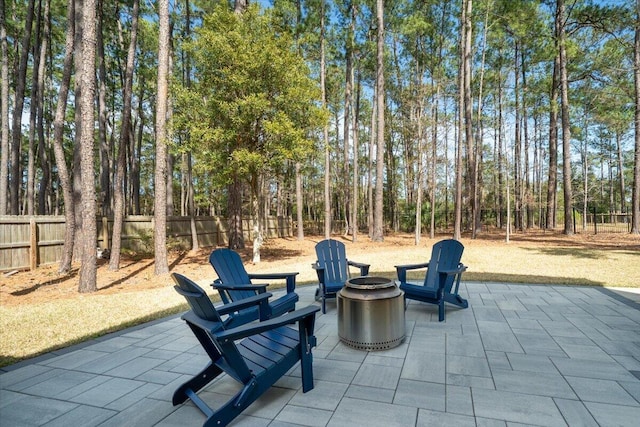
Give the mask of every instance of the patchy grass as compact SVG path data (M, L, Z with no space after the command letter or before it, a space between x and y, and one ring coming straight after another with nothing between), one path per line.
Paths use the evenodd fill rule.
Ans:
M186 310L185 300L175 292L169 276L154 276L152 259L125 258L118 272L109 272L105 263L98 268L98 291L92 294L78 294L77 267L67 276L58 276L54 266L42 267L33 272L21 272L2 278L0 285L0 367L111 332ZM488 233L474 240L463 238L465 249L462 262L469 267L463 281L502 282L603 286L610 287L640 287L640 237L625 235L579 235L568 237L560 234L539 232L513 235L510 244L505 243L503 234ZM417 246L413 235L401 234L386 237L383 243L373 243L363 234L356 243L344 239L350 260L371 263L370 274L395 278L395 265L428 261L432 244L448 235L431 240L423 238ZM310 264L315 260L314 245L323 237L311 236L300 242L294 239L274 239L268 241L262 251L262 263L250 265L251 248L241 252L249 272L300 271L297 280L299 286L315 283L316 278ZM215 276L207 261L211 247L195 253L171 254L170 269L198 281L205 289ZM272 283L275 288L284 283Z

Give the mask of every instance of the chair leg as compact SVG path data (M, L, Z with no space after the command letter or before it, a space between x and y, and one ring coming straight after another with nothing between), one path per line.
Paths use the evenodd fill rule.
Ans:
M445 320L445 302L442 298L438 304L439 320L439 322L441 322Z
M312 362L312 354L310 350L310 344L306 335L307 331L305 329L303 333L304 333L305 337L300 342L300 350L301 354L300 356L301 376L303 388L303 392L306 393L314 388L314 384Z
M323 294L321 298L322 312L324 314L326 314L326 296Z
M445 301L449 303L457 306L463 308L468 308L468 301L457 294L445 293L444 297Z
M249 384L245 384L243 388L225 404L220 407L214 412L210 414L204 414L208 417L202 427L211 427L226 426L239 415L262 394L262 390L257 389L261 387L256 387L253 382Z
M209 363L201 372L188 381L183 384L174 392L172 400L173 405L177 405L186 401L189 397L188 392L198 393L197 392L223 372L219 367L211 363Z

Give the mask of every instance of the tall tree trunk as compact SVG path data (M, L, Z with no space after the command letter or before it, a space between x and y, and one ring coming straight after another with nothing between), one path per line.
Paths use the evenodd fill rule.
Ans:
M44 116L45 69L46 58L51 37L50 24L51 17L50 10L50 0L44 0L43 23L44 21L42 41L39 54L40 54L37 87L37 92L39 95L36 100L37 120L38 146L38 150L42 175L39 184L37 210L38 215L44 215L48 210L46 205L49 193L50 175L50 167L44 132L45 127Z
M456 164L455 169L456 173L455 186L456 190L455 199L454 228L453 238L457 240L461 240L463 189L462 162L463 136L465 133L465 110L466 90L465 92L466 82L465 76L466 68L466 49L467 45L466 41L467 33L466 27L467 21L467 2L470 0L463 0L461 9L460 28L460 44L459 73L458 80L459 84L458 88L459 92L458 97L458 128L456 158Z
M487 6L483 26L480 71L478 91L476 130L476 136L474 140L474 156L475 160L474 165L474 175L476 182L474 189L474 209L476 213L474 217L473 234L475 236L477 232L482 230L482 223L481 210L484 203L481 196L483 184L482 175L483 165L483 104L484 82L487 36L489 22L489 9L493 2L491 1Z
M636 0L635 5L636 18L635 23L634 56L634 74L635 100L635 117L634 124L635 136L633 184L632 201L632 215L631 234L640 234L640 0Z
M323 129L324 157L324 233L325 239L329 239L331 235L331 205L330 182L330 154L329 131L329 125L326 123ZM326 108L327 103L326 84L326 79L325 24L325 0L321 0L320 33L320 81L322 101L322 107Z
M302 183L301 166L300 162L296 162L295 167L295 174L296 196L296 210L297 232L297 239L301 241L304 240L304 234L303 211L303 196Z
M188 179L188 153L184 152L180 154L180 177L180 216L186 216L188 212L188 190L189 184Z
M199 249L199 244L195 216L195 195L193 179L192 156L190 152L186 154L187 171L187 186L188 192L187 196L188 204L188 211L190 219L191 240L192 240L191 252L196 253ZM191 40L191 19L190 2L189 0L185 0L185 40ZM191 87L191 70L192 72L190 53L187 52L185 58L185 83L187 87Z
M175 155L166 148L166 161L167 161L165 178L166 190L166 216L173 216L175 211L173 184L173 175L175 160ZM169 84L169 80L173 73L174 62L173 59L173 46L171 37L169 37L168 49L169 49L168 57L167 82L167 87ZM167 99L167 112L165 120L166 124L172 122L173 112L173 104L169 102L169 96ZM168 133L166 130L165 132L168 142ZM169 27L169 32L171 32L172 26ZM167 95L168 93L168 87L167 89Z
M98 134L99 154L100 170L99 175L101 194L100 193L101 211L102 216L109 216L111 213L112 194L111 193L111 181L112 147L109 143L107 136L107 118L108 112L106 96L107 88L107 75L105 59L103 30L104 6L104 0L100 0L99 4L98 34L97 49L98 73ZM118 21L118 29L121 33L121 28L120 21ZM115 205L115 195L113 202Z
M65 222L65 233L63 249L58 272L67 273L71 267L76 232L75 213L75 207L73 199L73 191L71 179L65 156L63 145L65 115L72 70L75 32L75 0L68 0L67 8L65 46L62 77L59 89L59 94L53 124L54 131L53 142L53 148L60 185L63 194Z
M37 100L39 99L38 86L40 66L39 67L40 55L36 55L37 48L42 45L42 2L38 3L37 18L35 26L34 47L35 45L32 72L31 97L31 106L29 110L28 154L26 190L24 200L27 215L34 215L35 211L35 158L36 142Z
M434 99L432 106L432 110L433 124L432 128L431 165L430 190L430 201L431 209L429 235L432 240L435 236L436 201L437 181L437 152L438 154L437 146L439 122L439 113L438 108L441 86L439 80L436 84Z
M588 174L589 170L588 159L588 131L589 127L588 116L588 105L585 104L583 132L584 132L583 139L583 143L581 146L581 154L583 181L583 192L582 229L584 233L587 227L588 203L589 202L588 195Z
M431 211L430 234L431 239L435 238L436 196L437 187L438 143L438 130L440 125L439 112L439 102L441 94L443 75L441 69L435 74L436 82L435 98L433 104L432 149L431 184ZM442 13L440 21L440 34L438 38L437 59L440 64L444 55L445 37L445 32L447 20L445 18L448 13L448 1L442 6ZM444 199L445 217L445 225L448 220L447 214L448 212L448 172L445 173L445 195ZM447 132L445 132L445 153L444 158L446 172L448 170L448 161L446 153L448 149L447 138Z
M425 167L423 163L425 144L422 126L423 100L423 91L419 88L417 105L415 108L415 120L417 124L416 136L418 141L417 166L417 175L416 179L417 183L417 191L415 205L416 205L415 222L415 236L414 241L415 245L419 245L421 239L422 227L422 208L424 171ZM416 80L418 85L422 85L422 73L418 71Z
M263 220L262 203L262 182L264 178L256 175L250 179L251 197L251 208L252 230L252 261L255 265L261 261L261 248L264 240L263 235L262 218Z
M174 214L173 184L172 179L175 160L175 156L167 150L167 154L166 179L166 216L173 216ZM171 112L171 108L169 107L167 122L171 121L170 117L172 113Z
M376 71L376 99L377 121L376 125L377 137L376 170L376 181L374 205L374 225L372 237L372 241L384 241L383 199L384 177L384 163L385 143L384 139L385 127L385 101L384 76L384 0L376 0L377 38Z
M155 275L168 273L167 251L166 246L167 192L167 137L166 121L168 102L169 52L170 45L169 0L158 0L158 11L159 19L157 96L156 115L156 157L154 187L155 187L154 206L155 223L154 232L155 260Z
M377 93L376 84L374 83L372 98L370 139L368 144L369 148L369 152L367 186L367 212L368 234L369 238L373 238L374 222L374 193L373 170L377 133L376 125L377 121L377 112L376 105Z
M472 24L471 20L472 8L472 0L466 0L465 6L466 10L464 24L464 29L465 33L464 40L464 70L463 74L464 78L464 126L467 155L467 164L468 178L470 182L469 195L471 210L471 217L470 226L472 233L472 238L476 238L476 224L479 219L479 203L477 199L478 174L476 163L476 150L473 137L473 106L471 92L471 81L472 75L471 66L472 44Z
M199 249L199 244L196 224L195 217L195 195L193 183L192 160L191 153L188 153L187 163L188 189L188 209L190 220L190 227L192 242L191 252L196 253Z
M359 203L358 199L359 185L359 167L358 163L359 153L359 110L360 88L360 74L358 74L358 81L356 84L356 93L354 101L352 118L353 148L353 176L352 199L352 216L351 220L352 230L352 241L357 242L358 226L358 219Z
M614 166L613 154L610 148L608 154L608 163L607 167L608 171L609 197L609 213L610 221L613 222L613 214L615 211L615 189L614 176L613 172Z
M8 187L9 147L9 83L8 60L8 51L5 14L5 0L0 0L0 83L0 183L0 215L6 215L8 211Z
M82 125L82 103L75 102L73 111L74 115L74 124L76 131L74 136L73 155L71 174L73 193L73 200L75 212L75 216L76 232L82 237L83 216L82 195L82 182L80 154ZM76 28L74 39L74 46L75 52L82 52L83 34L84 28L82 24L84 3L84 0L75 0L76 14L78 21ZM74 78L74 99L79 100L82 96L82 80L78 78ZM80 74L82 67L82 54L74 54L74 69L76 74ZM82 258L82 244L74 245L73 261L76 261Z
M79 75L82 88L80 102L81 108L81 139L80 154L81 166L80 171L82 178L82 210L83 220L81 244L82 249L81 266L79 277L79 292L93 292L97 290L96 264L96 239L97 235L94 169L94 110L95 82L96 34L96 0L85 0L83 8L83 14L82 68Z
M616 146L618 166L618 177L620 193L620 212L625 214L626 210L626 201L625 196L626 190L624 173L624 169L623 150L621 144L621 134L617 130L615 135L616 141Z
M301 162L295 162L295 189L296 209L297 239L300 241L304 240L304 233L303 212L304 206L302 185L301 166ZM301 0L297 0L296 3L297 12L296 17L296 44L299 50L299 33L298 29L302 26L302 7ZM280 228L278 231L278 235L280 235ZM282 216L287 216L286 213Z
M10 151L10 180L9 193L10 211L12 215L19 215L19 198L22 179L20 168L20 152L22 136L21 126L26 87L27 67L30 48L31 36L34 11L34 0L29 0L26 13L24 32L21 46L19 64L16 76L16 85L14 102L11 146Z
M135 215L140 215L141 210L140 199L140 162L142 143L146 121L144 106L144 94L145 81L144 76L139 76L139 82L140 88L138 96L138 105L137 110L139 121L138 125L137 140L131 142L131 147L130 151L132 154L130 160L131 189L132 211Z
M245 246L244 242L242 218L242 184L238 176L234 175L231 182L228 187L228 205L229 227L229 249L243 249Z
M532 227L532 222L533 218L532 207L530 201L531 197L531 186L529 170L529 142L528 123L527 100L526 95L528 91L526 75L525 50L522 49L521 54L522 88L522 106L523 128L523 157L522 176L524 188L522 202L522 212L521 221L524 229Z
M550 98L549 138L549 158L548 177L546 229L554 229L556 225L557 193L558 150L558 101L559 71L560 65L559 54L556 54L553 71Z
M522 94L520 83L519 55L521 54L520 45L516 40L514 48L514 78L515 92L514 96L515 100L515 114L514 137L514 152L513 163L514 177L513 181L514 187L515 214L514 219L514 229L518 231L523 231L522 218L522 194L521 157L521 105L520 101Z
M497 133L497 139L498 151L497 155L498 171L497 181L498 185L496 191L498 194L498 224L501 229L506 223L506 218L503 217L506 216L504 195L505 167L504 155L505 155L503 139L504 134L503 129L503 121L504 99L503 92L502 69L501 67L498 71L498 109L497 120L498 122L496 127Z
M571 163L570 142L571 138L570 127L568 89L567 63L565 21L565 9L564 0L557 0L557 14L556 18L559 28L560 81L561 85L562 134L563 138L563 176L564 198L564 234L569 235L574 234L572 215L573 207L571 181Z
M111 256L110 255L109 270L116 272L119 268L122 230L122 226L125 214L124 191L124 179L126 171L126 153L130 144L129 140L131 127L132 103L133 80L135 55L136 50L139 8L139 0L134 0L131 16L131 20L130 41L128 49L125 72L123 96L123 111L118 148L118 153L114 191L114 213Z
M494 189L493 200L493 204L496 215L496 226L498 229L502 227L502 223L500 201L500 197L501 187L499 183L499 178L501 165L501 161L499 143L499 117L498 113L499 107L499 96L495 96L496 108L494 109L493 140L493 154L496 164L492 172L492 184Z
M505 235L505 239L506 243L510 243L511 229L511 199L510 190L509 173L504 173L505 177L506 207L506 218ZM506 166L506 170L508 170L508 150L506 148L502 151L505 153L506 161L505 160Z
M343 140L343 165L342 172L344 185L340 186L343 194L343 203L345 226L344 233L346 237L351 231L351 197L348 183L350 182L349 153L349 147L351 116L352 97L353 87L353 52L354 36L355 14L355 6L353 1L348 2L348 12L350 23L347 32L345 43L345 78L344 101Z

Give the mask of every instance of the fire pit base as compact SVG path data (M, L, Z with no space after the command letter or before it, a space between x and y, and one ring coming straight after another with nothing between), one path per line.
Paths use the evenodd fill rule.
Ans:
M346 282L345 287L337 294L338 324L338 333L342 342L351 347L361 350L371 351L384 350L396 347L405 339L405 317L403 292L396 286L394 281L386 278L369 276L351 279Z

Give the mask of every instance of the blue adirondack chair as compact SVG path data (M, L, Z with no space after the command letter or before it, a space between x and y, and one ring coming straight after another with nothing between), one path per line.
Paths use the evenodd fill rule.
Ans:
M211 360L203 370L176 390L173 395L173 405L179 405L190 399L206 417L205 427L225 426L236 417L300 361L302 374L303 393L313 389L312 349L316 344L314 333L315 314L320 308L310 306L279 317L230 329L226 328L220 316L258 304L266 315L269 293L260 294L231 303L216 309L202 288L184 276L172 273L176 291L185 297L191 309L182 316L208 355ZM232 378L242 384L241 390L227 402L215 410L211 408L198 396L197 392L223 373L227 373ZM290 327L297 322L297 328Z
M248 274L238 253L226 248L213 250L208 259L219 277L211 284L220 294L222 301L226 304L266 292L267 284L253 284L251 279L268 280L286 280L286 295L269 302L270 318L295 310L295 305L299 298L295 290L297 272L291 273L259 274ZM228 327L249 322L258 319L258 310L255 306L231 315Z
M321 241L316 244L315 249L317 257L317 262L311 266L316 270L319 282L319 287L316 291L316 297L322 301L322 313L326 313L326 299L331 298L335 298L337 294L342 288L350 276L349 271L350 266L355 267L360 269L360 276L364 276L368 275L370 265L347 260L346 252L344 243L331 239L327 239Z
M464 247L458 240L448 239L436 243L432 250L431 260L427 263L396 266L398 279L400 283L399 288L405 292L405 299L412 299L438 305L439 321L443 321L445 317L445 302L464 308L468 308L468 302L458 294L461 275L468 268L460 262ZM428 268L423 283L414 283L407 281L407 270Z

